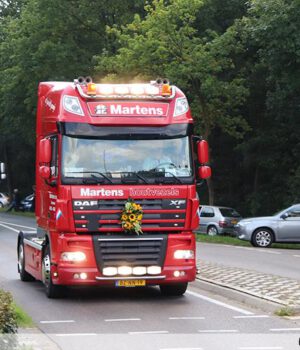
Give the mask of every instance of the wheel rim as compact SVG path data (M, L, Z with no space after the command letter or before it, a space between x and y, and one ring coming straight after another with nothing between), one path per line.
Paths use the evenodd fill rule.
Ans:
M272 240L272 238L270 232L266 231L260 231L256 233L256 241L259 246L264 247L265 247L271 244Z
M217 235L217 229L214 227L210 227L208 231L208 235L213 236Z
M43 282L47 288L48 284L49 286L50 280L50 258L48 254L43 258L42 271L42 278Z
M24 260L24 254L23 245L21 244L20 243L19 248L18 261L18 265L20 273L22 270L23 272Z

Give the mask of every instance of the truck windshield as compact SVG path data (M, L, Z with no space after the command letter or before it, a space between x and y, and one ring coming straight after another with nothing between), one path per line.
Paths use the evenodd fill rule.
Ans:
M62 177L63 183L140 183L184 183L192 181L192 171L189 136L167 139L140 139L116 140L72 137L64 135L62 143Z

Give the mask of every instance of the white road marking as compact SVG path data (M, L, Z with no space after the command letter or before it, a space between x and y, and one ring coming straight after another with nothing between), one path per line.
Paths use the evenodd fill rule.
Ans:
M244 319L251 318L268 318L271 316L265 315L250 315L246 316L246 315L244 316L235 316L232 318L238 319L242 319L246 318Z
M199 333L238 333L238 330L198 330Z
M97 336L97 334L95 333L70 333L68 334L55 334L55 336L60 337L71 337L75 336L73 337L80 336Z
M291 331L300 331L300 328L274 328L276 329L272 328L274 329L270 329L270 331L275 332Z
M122 319L105 319L105 322L115 322L130 321L141 321L141 319L139 318L126 318Z
M293 257L300 258L300 255L293 255Z
M284 348L281 347L277 347L277 346L275 347L239 347L240 350L279 350Z
M12 223L8 222L0 221L0 224L7 224L18 227L22 227L31 229L35 230L37 228L33 227L30 227L22 225Z
M198 348L162 348L159 350L203 350L203 348L202 348L196 347Z
M186 293L193 296L209 302L223 307L226 308L236 311L245 315L253 315L253 313L249 311L245 310L241 308L235 307L233 306L222 302L208 297L195 292L189 291L186 292Z
M63 323L73 323L76 321L72 320L54 320L50 321L40 321L41 324L48 324Z
M246 250L253 251L261 253L266 253L271 254L282 255L282 253L280 252L269 250L262 249L256 248L251 248L239 246L232 246L237 249L242 249Z
M1 226L7 229L11 230L15 232L20 232L20 230L15 229L8 226L4 224L0 223L0 227Z
M129 332L127 333L131 335L146 334L166 334L170 332L167 331L138 331L134 332Z
M204 317L169 317L169 320L203 320L206 318Z

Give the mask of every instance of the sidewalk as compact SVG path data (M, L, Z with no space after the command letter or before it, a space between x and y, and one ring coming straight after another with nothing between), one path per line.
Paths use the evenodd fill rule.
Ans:
M292 279L258 272L256 271L232 267L214 263L210 263L202 260L198 260L197 265L199 272L197 279L217 285L254 296L280 305L294 309L296 311L300 310L300 271L299 274L299 280Z

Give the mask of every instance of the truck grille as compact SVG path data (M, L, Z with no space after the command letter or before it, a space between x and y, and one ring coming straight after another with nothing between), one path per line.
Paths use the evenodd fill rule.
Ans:
M128 236L124 237L116 236L118 237L107 238L107 236L94 235L93 237L94 243L94 249L98 267L100 271L105 267L110 266L150 266L154 265L163 266L167 243L167 236L153 237L147 235L147 237L134 237Z
M120 219L120 214L124 207L126 200L99 200L91 199L79 200L73 199L73 207L76 232L118 232L122 231ZM136 200L136 203L140 204L143 208L144 213L142 223L142 228L143 232L156 231L178 231L183 229L185 225L186 209L186 199L152 199L154 200L145 199L143 200Z

